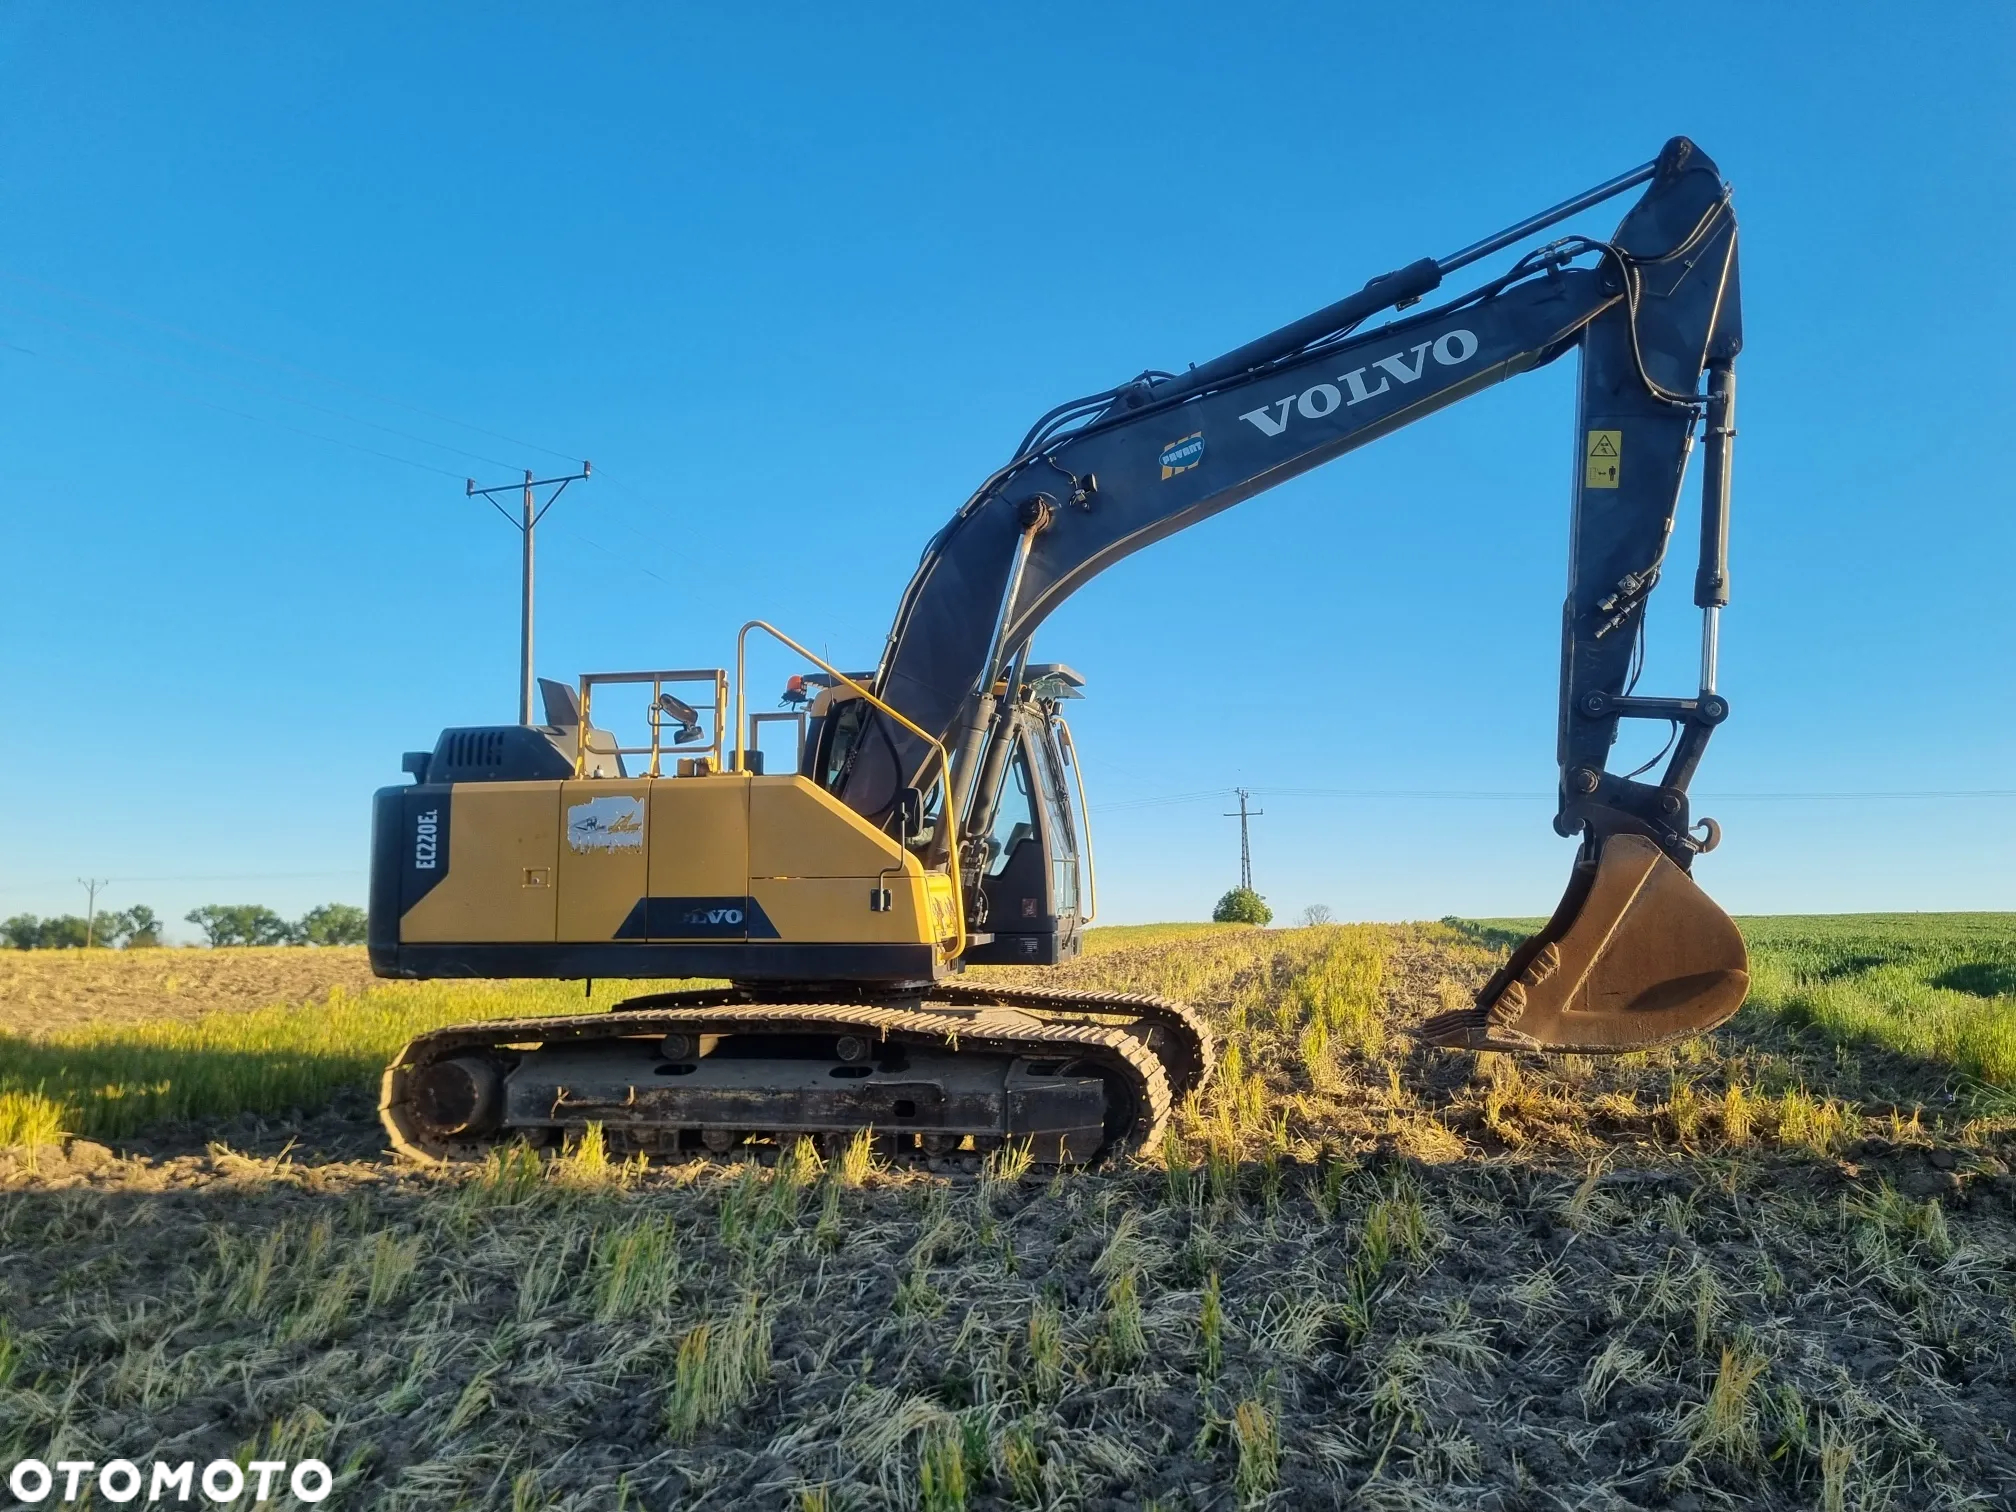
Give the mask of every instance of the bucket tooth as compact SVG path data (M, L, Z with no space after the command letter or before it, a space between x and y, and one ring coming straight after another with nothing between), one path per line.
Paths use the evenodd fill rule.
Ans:
M1423 1026L1420 1037L1441 1047L1483 1050L1542 1050L1612 1055L1647 1048L1706 1033L1732 1016L1744 1000L1749 982L1745 944L1731 919L1650 838L1620 833L1604 840L1593 864L1580 863L1548 926L1522 944L1480 993L1475 1007L1435 1016Z

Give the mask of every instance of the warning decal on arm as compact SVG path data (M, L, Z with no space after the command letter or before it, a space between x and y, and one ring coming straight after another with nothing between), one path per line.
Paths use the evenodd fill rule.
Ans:
M1587 433L1585 477L1585 487L1612 489L1619 487L1622 430L1591 430Z

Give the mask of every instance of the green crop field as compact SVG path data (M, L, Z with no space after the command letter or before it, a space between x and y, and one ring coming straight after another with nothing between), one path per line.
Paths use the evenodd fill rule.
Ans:
M865 1141L826 1162L805 1147L651 1165L613 1160L595 1137L551 1160L521 1152L474 1169L416 1170L387 1160L371 1108L379 1066L410 1033L465 1018L606 1008L609 984L369 984L356 951L34 953L1 960L0 1173L0 1459L324 1458L343 1508L779 1508L794 1512L1024 1508L1983 1508L2016 1503L2016 915L1752 918L1753 1001L1706 1040L1618 1059L1434 1053L1408 1036L1424 1015L1468 999L1519 932L1521 920L1272 930L1170 925L1096 931L1086 957L1039 980L1159 992L1198 1004L1223 1040L1221 1072L1154 1150L1098 1171L1050 1173L1009 1152L888 1169Z
M2016 1089L2016 914L1889 914L1745 917L1737 920L1752 954L1750 1009L1815 1027L1840 1043L1878 1043L1930 1063L1951 1065L1962 1077L2004 1089ZM1469 927L1480 941L1506 946L1543 924L1543 920L1474 920Z

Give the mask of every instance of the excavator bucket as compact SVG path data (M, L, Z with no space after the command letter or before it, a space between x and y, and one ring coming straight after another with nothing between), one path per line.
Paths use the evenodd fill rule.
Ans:
M1546 927L1523 943L1479 994L1475 1007L1437 1015L1422 1026L1421 1037L1438 1046L1482 1050L1533 1050L1610 1054L1644 1049L1706 1033L1733 1015L1748 992L1747 949L1732 920L1650 838L1619 833L1604 841L1593 862L1579 862L1566 894Z

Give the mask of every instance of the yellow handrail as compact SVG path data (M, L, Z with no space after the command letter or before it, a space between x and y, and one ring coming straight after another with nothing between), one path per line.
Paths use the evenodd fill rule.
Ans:
M745 771L746 703L745 692L746 638L751 629L760 629L812 663L928 744L938 757L940 766L940 783L945 796L940 823L952 824L949 757L942 743L854 679L847 676L767 622L752 619L738 633L736 667L735 710L736 744L734 770ZM952 884L957 931L956 944L947 959L963 958L969 944L956 844L946 872Z
M723 668L667 669L652 671L580 674L578 685L579 714L573 776L578 779L584 775L592 720L592 696L596 685L651 683L654 699L647 716L651 739L649 746L625 747L615 742L599 754L650 755L650 767L639 777L661 777L663 720L655 702L665 682L706 682L712 685L713 703L705 706L712 711L713 738L707 749L711 770L718 770L726 753L727 679Z

